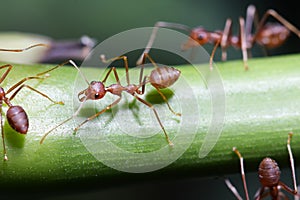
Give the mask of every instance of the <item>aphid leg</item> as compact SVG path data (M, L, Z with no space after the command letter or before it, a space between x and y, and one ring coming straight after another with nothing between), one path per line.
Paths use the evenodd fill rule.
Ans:
M160 119L156 110L153 105L142 99L136 95L133 95L135 98L147 106L151 109L152 109L158 122L161 127L161 128L163 131L166 139L169 145L169 146L173 146L174 145L170 140L168 135Z
M13 52L21 52L26 51L33 48L38 47L42 47L40 46L45 47L49 47L49 45L40 43L38 44L37 44L27 47L23 49L0 49L0 51Z
M241 173L243 184L246 197L247 200L249 200L248 190L247 187L245 174L244 169L243 158L242 156L236 147L233 147L233 150L239 158L240 159L240 163Z
M227 186L238 200L244 200L242 198L236 189L231 183L229 179L225 179L225 183Z

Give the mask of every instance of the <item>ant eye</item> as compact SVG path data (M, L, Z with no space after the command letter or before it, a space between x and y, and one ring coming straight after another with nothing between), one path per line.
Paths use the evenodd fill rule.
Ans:
M197 38L199 40L203 40L208 36L204 33L200 33Z
M98 99L100 95L97 93L95 95L95 99Z

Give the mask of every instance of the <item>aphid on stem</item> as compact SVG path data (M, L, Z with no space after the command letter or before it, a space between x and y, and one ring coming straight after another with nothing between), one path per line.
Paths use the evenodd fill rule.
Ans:
M280 198L287 199L287 196L280 190L282 189L295 196L299 196L298 191L296 180L296 176L295 172L294 161L290 143L293 134L291 131L289 134L288 132L287 147L290 159L290 163L292 174L293 185L294 189L292 189L282 182L280 180L280 170L276 161L268 157L264 158L261 162L258 169L259 180L261 184L261 187L255 195L255 199L258 200L262 199L270 195L272 199L276 200ZM245 192L246 199L249 200L248 190L247 188L246 179L244 171L243 158L241 154L236 147L233 147L233 151L236 153L240 160L241 175ZM226 179L225 182L227 186L233 193L237 199L241 200L243 198L239 194L234 186L230 183L229 179Z
M286 20L274 10L272 9L267 10L259 22L255 6L249 5L247 9L247 13L246 20L242 17L239 18L239 37L231 34L232 21L229 17L226 21L224 29L221 31L209 31L202 27L191 28L185 25L167 22L157 22L154 27L152 33L144 51L137 63L140 64L144 53L149 53L150 50L153 44L159 28L169 28L182 30L188 32L190 37L187 42L183 44L181 48L184 50L209 43L214 45L210 58L210 68L213 69L213 60L217 47L221 47L223 61L227 60L227 54L226 49L230 46L241 49L245 71L249 68L247 63L249 51L253 46L256 43L267 49L275 48L281 46L288 37L291 31L300 37L300 31L296 27ZM281 23L266 23L266 19L271 16ZM254 23L256 29L255 33L252 33L252 27Z
M47 72L47 73L67 63L71 63L80 73L83 78L86 82L88 86L87 88L78 93L78 98L81 103L78 109L72 116L45 133L40 142L42 144L49 133L58 127L67 122L76 116L77 116L84 104L88 100L99 100L103 98L106 94L108 92L119 97L116 100L97 113L89 117L77 126L74 130L76 133L80 127L102 114L114 106L119 103L122 98L122 93L127 92L140 102L147 106L153 111L158 122L160 126L164 133L166 140L171 147L173 144L170 140L168 135L164 127L154 106L138 96L144 94L146 84L149 83L154 87L163 99L167 105L169 109L174 115L181 116L181 114L174 111L169 104L167 99L164 95L160 90L168 87L172 85L176 82L180 75L180 71L172 67L158 67L151 57L147 54L144 54L143 60L140 72L139 80L139 84L133 84L130 82L128 62L126 56L120 56L107 60L104 55L99 56L104 63L111 62L117 60L123 60L124 62L126 74L126 85L121 85L119 77L117 71L115 67L110 68L102 81L94 81L88 82L74 62L70 60L60 65L55 67ZM143 76L144 67L145 59L149 59L155 68L151 72L149 76ZM105 86L105 83L112 71L117 82L108 86Z

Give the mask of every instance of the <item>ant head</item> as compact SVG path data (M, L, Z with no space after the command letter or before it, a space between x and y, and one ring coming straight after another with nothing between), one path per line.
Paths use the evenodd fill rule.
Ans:
M196 41L201 45L208 43L209 39L209 35L208 31L201 27L196 27L198 28L194 28L191 32L190 37Z
M104 97L106 93L105 87L103 83L99 81L92 81L87 89L86 89L82 91L78 94L78 97L81 102L87 100L96 100L100 99ZM82 95L83 95L83 97L79 97Z

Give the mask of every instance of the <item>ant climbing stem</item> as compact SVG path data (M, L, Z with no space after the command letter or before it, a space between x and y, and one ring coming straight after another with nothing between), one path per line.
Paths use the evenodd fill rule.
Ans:
M49 77L48 73L43 76L37 75L24 78L19 81L12 86L6 91L0 86L0 119L2 142L3 146L4 160L8 160L6 147L5 142L5 136L3 127L2 110L3 102L8 106L8 110L6 111L6 115L9 125L16 131L21 134L26 134L28 130L29 126L29 122L27 114L25 110L20 106L14 106L11 102L15 97L23 88L27 88L46 98L55 104L59 104L63 105L64 103L60 101L55 101L47 95L30 86L25 84L26 81L34 79L38 79L42 80ZM5 64L7 65L0 66L0 69L6 69L0 78L0 85L4 81L11 70L13 66L9 64ZM7 96L12 93L9 97Z
M268 196L271 196L272 199L279 199L279 197L284 198L282 199L287 199L287 197L284 193L280 191L282 189L295 196L299 197L298 191L293 156L290 143L293 133L289 131L287 142L287 148L290 160L290 164L292 173L293 185L294 189L292 189L280 181L280 170L276 161L268 157L264 158L261 162L258 169L259 180L261 184L261 186L255 196L255 200L259 200ZM241 175L245 191L246 199L249 199L246 181L244 170L243 162L243 158L235 146L233 150L238 156L240 160ZM225 182L227 186L233 193L237 199L242 199L234 186L230 183L229 179L226 179Z
M190 28L188 26L180 24L165 22L157 22L154 27L149 40L143 53L137 62L138 65L142 63L142 58L144 54L149 52L153 44L159 28L168 28L182 30L189 33L189 39L181 46L182 50L186 50L192 48L203 45L208 43L213 45L214 47L210 56L209 64L211 70L213 68L212 63L217 47L221 47L222 57L223 62L227 59L227 55L226 51L229 45L242 50L243 61L245 70L249 69L247 61L248 61L248 54L250 54L249 50L257 43L264 48L271 49L281 46L287 39L291 31L299 37L300 37L300 31L293 25L285 19L274 10L271 9L267 10L260 21L258 21L257 12L254 5L248 5L246 19L242 17L239 18L239 35L237 36L231 34L232 25L232 21L229 17L226 21L224 29L221 31L208 31L202 27ZM266 23L268 17L270 16L276 19L280 23ZM253 23L257 30L252 34L252 29Z
M45 133L40 141L41 145L49 134L49 133L78 115L84 103L88 100L99 100L103 98L106 94L108 92L114 95L118 96L118 98L110 104L100 111L93 115L89 117L78 125L74 130L75 133L85 124L90 121L104 113L111 108L116 105L121 101L123 92L127 92L139 101L148 107L152 110L160 126L164 133L166 139L169 145L174 146L170 139L159 117L158 113L153 105L138 96L144 94L145 90L145 85L148 83L155 87L158 92L162 97L167 104L170 111L176 115L180 117L180 113L175 113L168 103L167 99L159 89L167 88L176 82L180 75L180 71L172 67L168 67L166 66L157 68L157 66L148 54L144 55L154 64L155 68L149 76L143 76L144 62L140 71L140 79L138 84L134 84L130 83L129 70L127 58L126 56L120 56L109 59L106 59L104 55L101 55L100 58L105 63L114 61L119 60L123 60L125 68L127 85L121 85L117 70L115 67L110 68L102 81L92 81L89 83L86 78L84 78L88 84L88 87L78 93L78 98L81 103L79 107L75 113L69 118L65 120L50 130ZM113 72L116 83L112 84L109 86L105 86L105 83L111 72ZM80 70L73 61L69 61L81 74ZM47 71L49 72L55 69L60 66L54 68ZM143 62L146 60L143 58Z

